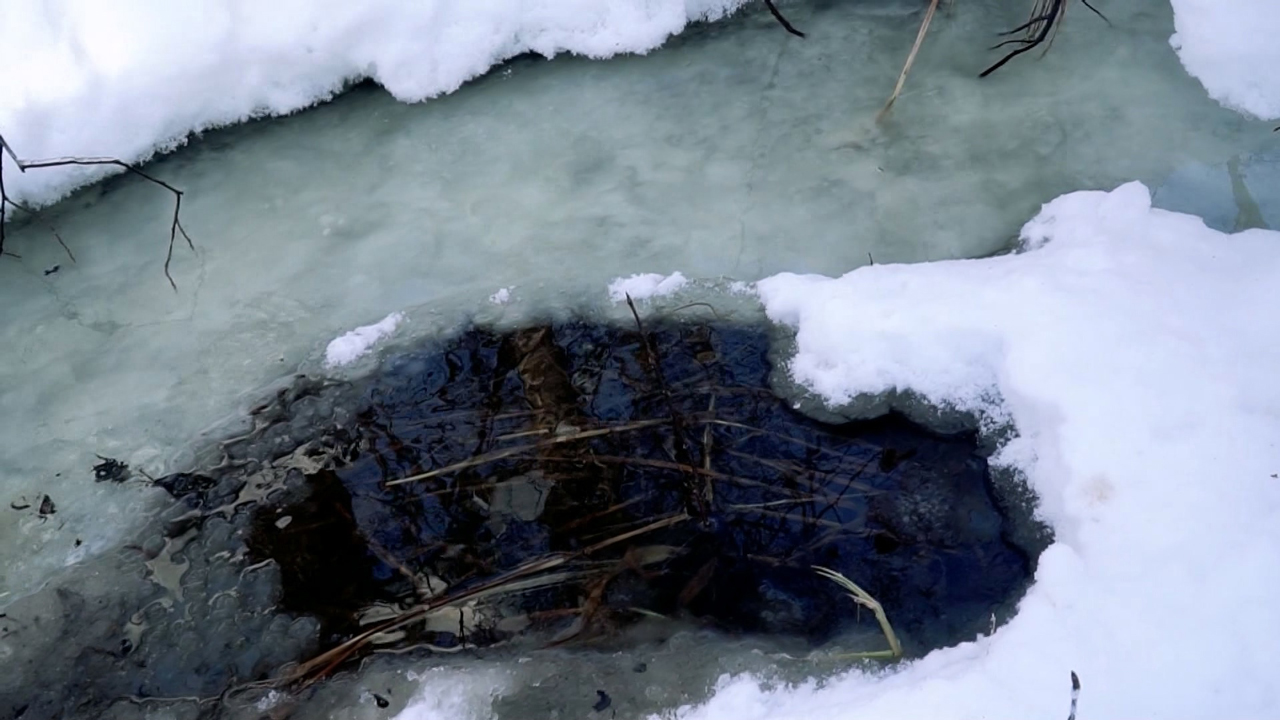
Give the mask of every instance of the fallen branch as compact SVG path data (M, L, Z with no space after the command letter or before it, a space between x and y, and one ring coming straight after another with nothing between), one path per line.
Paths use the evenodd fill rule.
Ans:
M170 266L176 238L180 232L191 250L195 251L193 242L181 224L180 213L183 191L119 159L102 157L97 158L67 157L26 161L20 159L11 145L0 134L0 146L23 174L29 169L72 166L96 166L109 165L119 167L167 190L174 195L175 203L170 232L170 238L164 266L164 275L176 292L177 287L170 273ZM0 253L4 252L5 231L4 226L7 205L35 216L35 211L11 199L5 191L3 180L3 163L0 161ZM74 261L74 256L55 230L54 236Z

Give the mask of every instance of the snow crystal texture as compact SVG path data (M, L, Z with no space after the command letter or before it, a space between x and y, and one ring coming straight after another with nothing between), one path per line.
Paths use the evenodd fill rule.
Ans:
M325 364L330 367L348 365L368 353L374 344L393 333L403 319L403 314L397 312L389 315L377 323L359 327L331 341L326 348L325 357Z
M628 297L634 300L650 299L670 295L682 289L688 282L687 278L679 271L667 276L656 273L638 274L623 278L617 278L609 284L608 293L611 301L615 303L625 302Z
M1188 72L1204 85L1210 96L1227 106L1264 119L1280 118L1280 40L1280 4L1273 0L1171 0L1175 13L1175 33L1171 41Z

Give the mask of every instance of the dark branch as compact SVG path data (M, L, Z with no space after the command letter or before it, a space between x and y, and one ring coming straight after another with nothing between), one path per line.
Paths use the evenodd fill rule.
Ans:
M764 0L767 7L773 16L784 28L788 33L802 38L806 37L805 33L795 28L781 13L777 8L772 0Z
M1045 14L1034 17L1025 23L1010 30L998 34L998 36L1010 36L1030 29L1037 24L1047 21L1051 19L1049 15Z
M17 209L22 211L33 218L37 216L37 212L29 207L3 196L2 189L0 185L0 204L7 204ZM73 263L77 262L74 255L54 226L49 225L49 230L58 243L66 253Z
M1070 710L1068 720L1076 720L1078 702L1081 685L1077 674L1071 670L1071 676L1072 688Z
M986 77L1000 68L1020 54L1027 52L1041 45L1047 41L1052 45L1052 38L1062 18L1065 0L1040 0L1035 10L1036 14L1026 22L1008 31L1000 33L999 36L1004 37L1023 32L1027 33L1026 37L1007 40L992 46L992 50L1011 45L1021 45L981 73L979 77ZM1110 26L1112 22L1087 0L1080 0L1086 7Z
M145 172L130 164L115 158L92 158L68 157L26 161L19 159L11 145L0 135L0 145L13 161L21 172L25 172L29 169L70 166L96 166L109 165L119 167L171 192L175 199L174 211L171 224L168 248L164 265L164 275L176 292L177 286L170 273L170 267L174 245L179 234L183 237L191 250L195 251L194 244L180 221L180 213L183 191ZM3 163L0 161L0 253L3 253L5 208L6 204L34 215L33 211L10 199L4 191L3 178ZM52 231L55 237L74 262L74 256L55 230Z
M709 496L704 485L699 484L697 475L692 470L694 466L692 454L686 441L685 426L681 415L677 410L662 369L662 360L657 350L650 342L632 298L628 293L625 298L634 320L644 354L648 361L650 372L653 376L671 414L670 420L673 432L673 449L676 463L685 476L685 489L686 511L689 515L705 522L709 516Z
M1028 25L1035 25L1036 21L1040 21L1035 33L1024 45L1010 52L997 62L979 74L980 79L986 77L1000 68L1019 55L1029 51L1040 45L1048 38L1060 16L1064 0L1050 0L1050 5L1047 12L1031 21Z
M1108 26L1113 26L1110 20L1087 0L1081 0L1084 6L1106 22Z

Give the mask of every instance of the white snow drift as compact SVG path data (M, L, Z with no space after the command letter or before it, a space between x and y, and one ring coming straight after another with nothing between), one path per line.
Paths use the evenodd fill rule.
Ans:
M298 0L197 0L193 2L64 0L5 0L6 39L0 49L0 132L25 159L59 156L111 156L137 162L181 144L190 133L262 116L288 114L328 99L350 82L369 77L402 101L415 102L450 92L494 65L526 51L550 57L566 51L596 58L653 49L694 20L718 19L748 0L489 0L473 2L385 0L357 3ZM1211 96L1231 107L1262 117L1280 117L1280 10L1273 0L1171 0L1177 19L1173 43L1189 72L1203 83ZM7 189L17 200L43 204L113 170L108 168L65 168L18 175L8 159Z
M1209 229L1196 217L1152 209L1146 188L1134 182L1111 192L1079 192L1052 201L1023 230L1027 253L990 259L862 268L838 279L783 274L758 283L769 316L796 328L798 351L789 368L796 378L837 406L859 395L909 387L935 402L973 411L997 424L1012 422L1020 435L1001 450L996 461L1021 469L1041 499L1042 515L1055 529L1056 541L1042 556L1034 585L1011 622L987 639L934 653L885 678L854 674L823 688L764 691L750 678L726 679L709 705L682 714L691 719L1059 717L1066 715L1072 669L1083 679L1081 718L1211 718L1274 717L1280 696L1273 669L1280 660L1280 516L1280 320L1274 297L1280 285L1280 233L1254 230L1229 236Z
M719 18L746 0L376 0L360 3L302 0L197 0L189 2L138 0L104 3L97 0L5 0L3 12L6 39L0 51L0 133L24 158L76 155L141 160L182 142L191 132L261 116L291 113L329 98L349 82L370 77L402 101L413 102L448 93L502 61L527 51L550 57L565 51L596 58L653 49L693 20ZM49 202L107 170L49 170L18 176L10 163L6 189L19 201Z
M327 345L325 353L325 366L336 367L351 364L369 352L376 343L393 333L404 317L401 312L390 314L375 324L358 327L334 339Z
M668 296L678 291L686 285L689 280L680 272L675 272L667 276L657 273L636 274L626 277L618 277L609 284L608 293L611 301L615 303L624 302L629 297L633 300L642 300Z
M1228 107L1265 119L1280 118L1280 20L1280 5L1273 0L1171 0L1175 13L1175 33L1171 41L1188 72L1202 83L1211 97Z

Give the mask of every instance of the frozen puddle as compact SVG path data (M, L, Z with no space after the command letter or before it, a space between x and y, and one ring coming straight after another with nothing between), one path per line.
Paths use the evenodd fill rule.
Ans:
M1163 0L1148 0L1110 9L1114 30L1084 12L1071 18L1043 60L1013 65L981 83L974 76L991 57L981 48L996 30L1022 23L1022 8L963 3L938 20L891 120L878 130L873 122L920 19L913 5L876 1L789 7L808 39L791 38L760 8L692 31L647 57L514 62L452 95L420 105L399 104L377 89L361 87L302 115L219 131L148 168L186 191L183 218L198 247L174 251L175 295L161 273L172 198L152 185L124 178L87 190L10 235L0 292L7 316L0 338L3 468L9 500L37 504L46 493L58 504L57 523L26 515L0 526L6 557L0 584L9 599L35 588L57 568L112 546L156 501L146 492L111 493L87 480L99 453L158 476L190 465L182 449L201 431L244 409L240 394L317 363L327 341L401 311L403 337L431 334L474 315L516 321L530 313L595 304L612 278L647 272L752 281L781 271L839 273L863 264L979 256L1001 250L1041 203L1063 192L1141 178L1154 181L1191 164L1220 168L1271 130L1215 105L1183 70L1168 44L1172 18ZM79 261L70 263L43 221L54 224ZM501 287L508 303L485 302Z
M307 113L215 131L146 168L184 190L183 221L198 246L174 250L172 291L162 271L173 198L147 183L120 177L82 191L30 221L11 222L0 268L0 500L1 712L23 717L197 717L216 708L230 716L481 718L669 710L685 718L809 718L839 708L869 716L1063 715L1068 671L1086 678L1085 703L1094 717L1263 717L1280 703L1268 674L1276 657L1277 489L1276 286L1280 195L1274 126L1236 115L1205 96L1266 115L1269 86L1237 72L1188 31L1212 26L1211 2L1176 0L1190 78L1169 46L1173 16L1163 0L1104 7L1114 26L1074 10L1048 53L977 81L995 32L1026 21L1019 3L946 3L889 121L873 123L919 24L920 2L786 3L805 40L786 35L761 7L692 29L644 58L516 60L444 98L407 106L364 84ZM570 624L599 567L574 565L567 596L476 618L468 639L385 635L366 665L298 695L247 685L383 619L368 608L480 574L480 564L437 570L385 537L391 556L349 544L334 551L334 572L367 571L374 579L324 607L298 605L290 589L306 585L263 537L307 538L302 494L271 493L358 464L339 429L361 427L356 393L414 349L477 325L502 338L519 328L629 322L624 293L635 295L644 317L773 325L771 388L817 423L868 419L892 408L938 431L975 427L999 505L1021 476L1055 534L1014 617L989 636L1022 588L1015 573L959 604L896 606L912 660L883 675L857 673L837 652L880 648L869 619L828 598L805 610L832 620L821 633L778 633L780 612L749 572L737 596L754 609L724 618L693 590L717 576L709 556L685 561L680 589L638 586L590 602L640 620L617 631L627 652L520 651L513 618L541 613ZM524 533L507 558L496 541L469 559L498 571L541 556L539 482L524 469L484 501L439 510L476 533ZM975 510L989 543L967 543L965 561L1000 569L1006 540L1031 563L1042 541L1026 518L995 531L990 508ZM377 455L404 467L362 467L370 476L419 471L425 451L382 435ZM673 612L734 633L674 632L662 646L642 645ZM359 538L372 500L341 482ZM416 527L415 541L458 545L457 529ZM606 472L612 493L641 506L645 496ZM404 644L421 641L445 655L420 664ZM59 133L25 114L36 148ZM644 446L651 466L680 444ZM632 552L638 578L654 550ZM770 629L765 645L753 644L752 623ZM1261 28L1269 8L1245 0ZM772 512L762 496L732 502ZM508 432L559 432L536 424ZM554 638L567 628L529 626Z
M524 655L539 663L599 663L624 671L569 680L549 676L513 685L495 710L500 718L527 718L606 705L625 719L705 701L727 661L762 670L751 658L768 658L799 678L857 664L859 654L917 657L991 633L1021 597L1044 539L1016 486L994 481L972 433L935 435L897 416L827 425L800 415L768 388L770 343L764 327L689 319L678 323L658 311L644 330L572 321L497 333L477 329L421 350L392 355L364 381L324 384L303 378L255 409L254 431L215 445L205 466L157 480L178 502L122 558L85 563L86 572L128 577L126 597L75 580L10 607L14 703L40 715L148 704L181 708L183 696L215 698L230 687L226 708L249 706L290 685L260 683L293 676L288 664L334 655L298 669L295 681L311 681L354 669L360 659L391 653L397 669L423 671L460 652L504 667ZM890 631L817 567L850 579L884 608ZM381 697L407 695L376 687Z

